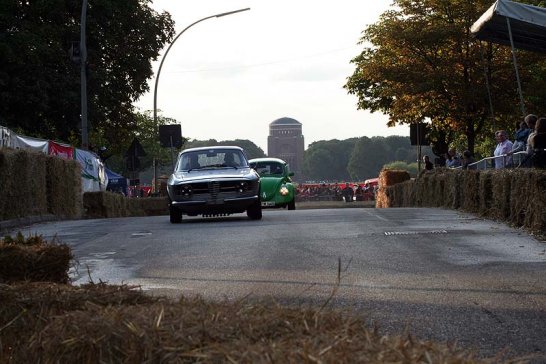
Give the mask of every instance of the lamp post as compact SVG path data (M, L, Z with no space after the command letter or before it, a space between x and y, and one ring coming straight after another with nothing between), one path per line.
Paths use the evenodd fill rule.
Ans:
M80 46L80 58L81 92L81 116L82 138L82 149L87 150L88 148L88 131L87 108L87 87L86 80L87 82L86 71L87 56L86 39L86 20L87 4L87 0L83 0L82 4L81 19Z
M216 17L217 18L245 11L250 10L250 8L246 8L214 15L203 18L193 23L188 26L180 33L176 36L167 49L165 53L162 58L157 74L155 82L154 93L154 125L157 125L157 91L159 78L162 66L168 53L173 45L180 36L187 30L193 26L205 20Z

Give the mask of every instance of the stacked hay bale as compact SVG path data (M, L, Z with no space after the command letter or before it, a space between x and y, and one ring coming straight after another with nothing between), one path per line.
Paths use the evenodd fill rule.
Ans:
M22 281L45 281L61 283L67 283L69 266L72 258L69 246L63 244L49 243L44 240L39 236L30 237L26 239L19 233L15 238L7 237L0 239L0 283L10 283Z
M22 150L0 149L0 184L2 193L0 195L0 220L15 219L30 216L37 216L51 214L65 218L76 218L81 217L82 210L81 199L81 167L78 162L71 160L66 160L39 153L30 152Z
M380 172L378 180L379 188L376 194L376 208L384 208L392 206L395 202L403 198L404 194L402 190L389 189L389 187L410 180L410 176L408 172L404 170L396 170L384 169ZM396 203L400 205L401 201Z
M109 192L89 192L84 194L83 201L85 216L89 218L111 218L116 217L168 215L168 201L165 197L143 198L128 198L120 194Z
M0 287L0 300L4 303L0 310L0 323L7 323L0 339L0 356L13 363L94 363L205 362L218 363L227 362L250 363L278 362L369 363L478 363L485 362L450 345L439 344L422 340L409 336L384 336L376 329L369 329L365 319L334 311L309 308L289 308L266 302L208 302L200 298L184 298L177 302L150 297L124 286L88 285L79 288L52 284L32 284L34 285Z
M546 215L544 211L546 204L546 170L534 169L510 169L478 171L474 170L447 169L443 168L430 172L423 173L414 181L410 181L380 189L376 207L443 207L459 209L491 218L506 221L516 226L525 228L542 236L546 235Z

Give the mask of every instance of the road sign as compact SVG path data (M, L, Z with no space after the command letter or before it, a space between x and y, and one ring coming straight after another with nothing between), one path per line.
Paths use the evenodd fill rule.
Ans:
M125 157L142 157L146 156L146 153L137 138L135 137L132 142L131 145L127 151L125 155Z

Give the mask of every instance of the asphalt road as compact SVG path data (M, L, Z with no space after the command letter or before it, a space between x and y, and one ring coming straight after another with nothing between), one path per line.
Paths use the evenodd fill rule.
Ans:
M491 356L505 349L510 356L531 354L539 355L534 362L546 362L546 243L538 241L522 231L456 211L437 209L361 209L288 210L266 210L262 221L250 221L243 215L220 218L184 218L183 224L172 225L165 216L156 217L69 221L39 224L21 230L25 235L38 234L70 245L80 266L72 273L76 284L90 280L141 285L144 290L172 296L198 294L211 299L235 299L250 295L248 299L270 297L287 304L322 305L350 310L365 316L370 324L377 324L385 333L401 333L406 329L418 338L454 342L467 349L475 349L481 356Z

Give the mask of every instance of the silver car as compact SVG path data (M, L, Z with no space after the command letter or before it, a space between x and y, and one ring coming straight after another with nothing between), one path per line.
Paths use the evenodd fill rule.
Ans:
M257 220L262 219L262 212L259 194L260 188L260 177L249 165L245 154L242 148L234 146L211 146L183 150L179 155L175 169L168 181L167 187L170 203L170 223L181 223L183 213L192 216L224 216L229 214L246 212L250 219Z

